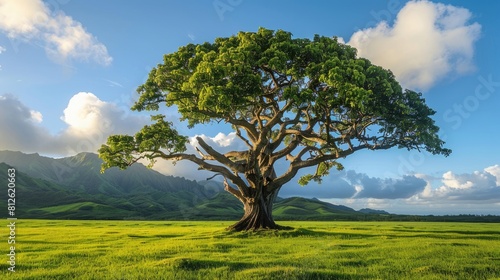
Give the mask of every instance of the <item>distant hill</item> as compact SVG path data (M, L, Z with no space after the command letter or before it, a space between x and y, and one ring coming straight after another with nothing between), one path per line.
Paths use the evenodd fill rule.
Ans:
M67 187L56 183L41 179L32 177L16 169L15 184L16 217L23 217L30 216L30 211L44 207L55 206L70 203L76 203L85 201L85 194L81 194L76 192L68 191ZM8 178L6 170L14 167L2 162L0 164L0 182L7 182ZM7 208L7 199L1 199L0 204L3 210Z
M360 213L351 208L344 206L335 205L315 199L310 199L299 197L293 197L281 200L275 203L274 212L276 219L283 220L336 220L345 218L346 216L350 217L359 215Z
M107 170L104 174L100 174L100 166L102 162L95 154L87 153L81 153L76 156L58 159L43 157L37 154L25 154L18 152L0 151L0 162L4 162L1 167L5 171L9 165L17 169L18 190L17 199L19 217L46 218L95 218L124 219L129 218L154 219L177 218L182 217L182 212L215 195L219 191L199 185L197 182L178 177L166 176L148 168L141 164L135 164L125 170L114 168ZM7 172L1 172L0 181L7 182ZM81 202L82 212L76 207Z
M367 214L376 214L385 215L389 215L390 213L384 210L376 210L368 208L362 208L364 209L360 209L359 212Z
M141 164L135 164L125 170L120 170L117 168L108 169L104 174L100 174L100 168L102 161L96 154L90 153L80 153L74 156L59 159L55 159L41 156L37 154L25 154L18 152L0 151L0 162L4 162L16 168L32 177L46 180L67 186L70 190L81 191L90 194L104 194L114 196L120 196L127 194L149 193L158 191L165 192L180 192L188 190L200 196L212 195L217 191L209 191L205 194L205 188L201 187L196 181L191 181L184 178L170 176L166 176L158 172L148 168Z

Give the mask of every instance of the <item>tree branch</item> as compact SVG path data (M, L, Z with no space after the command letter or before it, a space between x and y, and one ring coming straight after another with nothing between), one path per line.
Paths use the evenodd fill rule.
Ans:
M218 152L205 142L202 138L198 136L196 139L200 145L209 155L213 157L213 159L223 164L228 167L236 173L240 172L241 173L245 171L241 164L237 164L224 155ZM241 155L237 152L232 152L234 153L229 153L235 155Z
M247 146L248 147L251 149L253 149L253 146L248 139L242 136L241 131L238 126L237 128L236 126L236 134Z
M246 199L244 195L239 191L231 187L227 181L227 180L224 176L224 190L230 193L240 200L243 204L246 204Z

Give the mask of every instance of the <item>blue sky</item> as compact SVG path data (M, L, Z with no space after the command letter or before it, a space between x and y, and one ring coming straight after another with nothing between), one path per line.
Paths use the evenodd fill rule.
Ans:
M149 121L149 115L128 110L137 96L135 89L145 80L150 69L163 60L161 56L189 43L199 43L233 35L240 31L255 31L260 27L290 31L294 36L311 38L316 34L341 37L346 43L358 48L358 54L394 72L403 86L422 92L429 106L436 110L435 121L441 128L442 137L453 152L448 158L407 150L364 151L343 160L345 172L334 172L321 184L300 188L294 181L282 190L281 196L304 195L358 208L369 207L397 213L424 214L500 214L500 127L498 123L500 116L499 24L497 13L500 8L498 1L406 1L400 0L378 1L311 1L307 2L230 0L194 1L124 1L24 0L14 1L0 0L0 150L16 150L56 157L70 156L82 151L95 152L110 134L133 133ZM220 125L188 129L176 119L178 115L174 109L164 111L175 123L182 134L189 136L202 135L222 150L239 147L230 128ZM207 178L206 173L191 173L193 167L187 164L172 165L161 162L155 167L159 172L198 179Z

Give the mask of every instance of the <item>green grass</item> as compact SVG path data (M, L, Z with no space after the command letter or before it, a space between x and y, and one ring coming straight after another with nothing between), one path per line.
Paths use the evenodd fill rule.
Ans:
M116 208L111 206L100 204L92 202L79 202L77 203L73 203L41 208L34 210L29 211L31 213L35 211L40 215L60 214L62 217L74 215L78 215L82 219L90 219L94 218L101 219L107 219L117 217L130 216L133 212L121 209Z
M4 260L0 262L0 279L222 279L500 279L500 226L496 224L462 223L388 222L281 222L282 225L293 226L294 230L232 233L224 230L232 222L104 221L18 220L16 240L16 273L8 272L7 256L2 253ZM8 253L8 245L5 240L2 251ZM2 235L7 236L7 228L3 227Z
M87 210L87 211L92 210L95 208L105 208L103 207L111 208L113 207L111 207L91 202L82 202L78 203L75 203L63 205L54 206L42 208L39 209L50 213L56 213L72 211Z

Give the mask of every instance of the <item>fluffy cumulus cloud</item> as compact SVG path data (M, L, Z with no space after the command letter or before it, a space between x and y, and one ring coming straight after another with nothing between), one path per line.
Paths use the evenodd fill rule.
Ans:
M58 155L73 155L79 152L95 152L106 140L110 134L133 134L147 122L147 118L136 116L128 115L126 110L113 103L104 102L92 93L81 92L76 94L70 99L61 119L66 123L66 127L61 133L54 135L43 127L43 114L28 107L15 97L10 95L0 96L0 130L6 134L0 140L0 150L19 150L25 152L35 152Z
M374 63L392 70L404 87L424 90L429 88L441 79L450 74L459 75L473 70L474 43L478 40L481 32L481 26L477 23L470 23L472 16L471 12L464 8L427 1L410 1L401 9L392 25L384 20L373 27L355 32L350 39L348 44L358 49L358 55L369 59Z
M135 134L147 121L145 118L136 116L128 115L128 109L122 108L113 103L101 101L97 96L92 93L86 92L81 92L74 95L70 100L61 118L68 126L59 137L62 142L71 144L67 149L69 153L72 150L76 152L85 151L95 152L106 140L109 135L114 134Z
M113 106L102 101L98 97L91 93L81 92L71 98L66 109L64 111L64 115L60 118L68 124L71 131L75 133L86 133L90 130L99 129L110 126L109 119L102 115L105 112L114 111L109 109Z
M116 104L102 101L95 94L88 92L79 92L70 99L67 106L64 110L61 119L69 126L65 133L78 136L106 131L118 131L134 133L134 130L141 125L142 120L128 117L125 116L126 112L124 108L120 108Z
M442 186L436 189L433 193L433 197L438 199L444 197L450 200L457 200L478 201L493 200L500 202L500 165L496 165L485 168L483 171L475 171L471 173L457 174L450 171L442 175Z
M81 23L66 15L61 11L50 11L49 7L41 0L0 0L0 31L4 32L10 39L19 39L25 41L31 41L43 45L48 55L57 61L62 62L70 59L74 59L86 61L91 60L103 65L109 65L113 59L109 55L106 47L101 43L91 34L87 32Z

